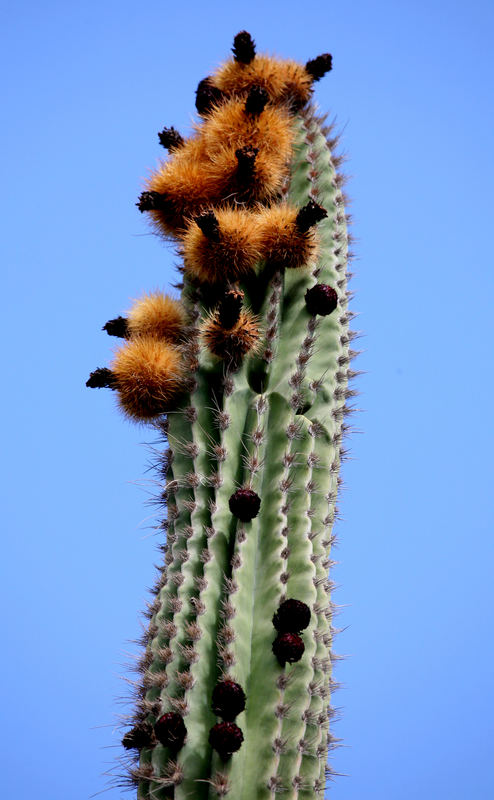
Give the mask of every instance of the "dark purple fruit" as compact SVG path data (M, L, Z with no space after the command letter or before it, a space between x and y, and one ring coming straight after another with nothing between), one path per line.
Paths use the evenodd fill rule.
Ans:
M123 747L128 750L133 749L141 750L143 748L151 745L153 741L153 731L152 726L146 723L138 724L124 735L122 742Z
M245 694L241 686L235 682L228 679L217 684L213 690L212 699L212 709L215 714L228 721L232 721L235 717L245 709L246 699Z
M256 115L261 114L269 100L269 96L266 90L259 86L253 86L250 90L245 105L245 112L251 114Z
M239 750L244 738L241 730L234 722L221 722L212 727L209 734L209 743L219 754L225 760L231 756L231 754Z
M194 220L208 240L217 242L220 241L220 236L219 223L213 211L211 210L194 217Z
M108 335L117 337L122 338L127 338L128 334L128 320L121 316L117 317L117 318L109 320L102 328L102 330L106 331Z
M308 61L305 66L306 70L312 77L315 82L319 80L332 69L332 56L328 53L324 54L320 55L314 59Z
M243 522L248 522L258 515L260 507L261 501L256 492L248 488L242 488L233 493L229 500L229 506L231 513Z
M250 34L246 31L241 31L235 36L232 51L234 55L234 58L237 63L249 64L254 59L256 51L255 48L255 43Z
M325 284L318 284L307 290L305 296L305 300L307 309L312 316L318 315L326 316L333 312L336 308L338 303L338 295L334 288Z
M91 388L109 388L113 390L116 388L116 379L112 371L107 368L97 368L95 371L91 372L89 378L86 382L86 387Z
M204 115L209 113L214 106L220 103L223 98L223 92L214 85L211 77L208 76L199 82L196 92L196 108L199 114Z
M182 717L177 712L168 712L161 716L154 725L154 732L156 737L160 743L174 750L180 749L183 745L187 731Z
M296 226L301 233L307 233L311 227L312 227L327 216L327 211L313 200L310 200L306 205L299 210L296 219Z
M307 628L310 622L311 613L309 608L304 602L294 599L286 599L279 607L273 618L273 625L279 633L297 633Z
M305 647L303 642L300 636L294 633L283 633L278 635L273 643L272 650L282 667L286 662L291 663L299 661L304 653Z
M160 143L164 148L169 150L170 152L179 148L184 144L184 140L180 133L179 133L173 126L169 128L165 127L162 131L158 133Z

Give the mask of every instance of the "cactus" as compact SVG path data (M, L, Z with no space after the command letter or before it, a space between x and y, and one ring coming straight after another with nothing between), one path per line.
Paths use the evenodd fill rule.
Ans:
M141 298L128 314L106 322L106 332L123 340L111 366L91 373L87 386L112 388L124 413L159 430L167 447L158 463L166 516L161 523L164 560L149 608L135 712L122 743L130 759L129 778L140 800L228 798L235 800L271 800L280 792L286 800L322 798L328 776L327 753L336 741L330 728L334 629L329 572L345 421L349 408L352 351L347 287L348 235L344 193L333 150L336 140L310 104L313 86L332 66L328 53L301 65L256 54L253 38L244 31L235 36L232 58L199 84L195 101L200 120L188 140L170 126L158 134L170 156L150 178L136 205L159 233L176 241L184 261L181 300L156 293Z

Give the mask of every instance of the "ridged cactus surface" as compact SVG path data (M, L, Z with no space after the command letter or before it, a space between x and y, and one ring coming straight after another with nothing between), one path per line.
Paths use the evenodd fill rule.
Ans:
M343 437L352 377L347 282L348 238L344 199L330 132L309 105L314 83L332 67L328 53L302 65L256 54L254 42L246 31L235 36L232 58L198 86L196 103L200 121L188 140L171 127L158 134L170 155L150 178L137 204L158 232L176 241L184 260L181 299L155 293L139 299L127 316L109 320L104 329L124 340L109 368L92 372L87 385L112 387L125 414L159 428L167 448L158 461L166 517L162 522L164 565L155 587L139 670L135 715L122 741L130 759L129 774L140 800L228 798L232 800L272 800L279 792L286 800L322 798L328 777L327 754L334 740L331 730L333 609L329 573Z

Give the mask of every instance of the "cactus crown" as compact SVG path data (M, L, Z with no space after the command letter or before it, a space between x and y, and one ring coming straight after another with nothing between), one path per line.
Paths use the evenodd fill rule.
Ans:
M180 300L155 292L138 300L127 315L110 320L103 329L124 340L110 367L93 371L87 386L113 388L125 413L135 420L151 422L167 439L169 447L158 470L164 479L161 497L166 509L164 559L150 608L134 722L123 738L139 800L229 797L233 800L271 800L281 791L290 800L322 797L328 772L327 753L334 740L330 730L333 655L331 585L328 576L339 480L338 473L352 376L347 281L348 237L344 202L331 133L309 104L314 84L332 67L328 53L302 64L258 55L251 35L242 30L234 39L232 58L198 84L195 104L201 119L189 139L167 126L158 135L169 156L149 179L137 204L160 234L175 238L184 261Z

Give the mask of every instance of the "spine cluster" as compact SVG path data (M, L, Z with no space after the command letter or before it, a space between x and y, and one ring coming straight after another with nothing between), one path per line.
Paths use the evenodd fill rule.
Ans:
M184 264L181 300L156 292L139 299L127 314L106 322L104 331L123 340L109 368L95 369L86 385L115 390L121 410L134 420L154 423L169 446L158 467L163 480L161 500L166 508L164 559L153 594L136 685L136 711L121 743L130 757L129 776L141 800L229 797L233 800L271 800L279 792L289 800L322 798L328 773L327 752L335 741L328 728L331 716L333 612L329 568L348 398L351 360L347 282L348 237L342 187L327 131L309 105L314 83L332 68L329 53L302 64L258 55L252 37L244 30L234 38L233 57L198 85L195 104L200 119L189 139L170 126L157 135L170 155L148 181L136 204L160 234L177 242Z

